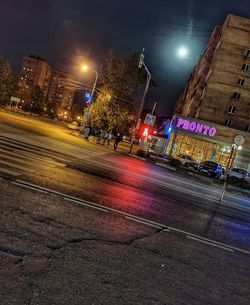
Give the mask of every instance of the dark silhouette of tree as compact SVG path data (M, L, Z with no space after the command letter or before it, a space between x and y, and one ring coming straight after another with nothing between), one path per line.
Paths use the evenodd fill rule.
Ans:
M10 103L10 97L14 95L15 95L17 87L17 77L13 70L12 69L8 60L3 58L4 57L0 57L0 104Z
M39 85L35 85L32 90L31 96L31 100L30 111L40 115L46 111L46 107L44 94L42 90Z

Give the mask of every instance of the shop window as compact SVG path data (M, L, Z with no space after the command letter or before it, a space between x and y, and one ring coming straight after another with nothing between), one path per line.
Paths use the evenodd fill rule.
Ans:
M245 79L241 78L238 79L238 84L239 86L243 86L245 81Z
M227 119L226 118L226 122L225 120L224 126L230 127L231 125L231 120Z
M235 106L230 106L228 110L228 113L233 114L235 113L235 108L236 110Z
M247 125L245 130L246 132L250 132L250 125Z
M248 64L247 64L243 64L242 69L242 70L246 72L247 70L248 72L249 66Z
M246 52L246 57L249 58L250 58L250 49L247 49Z
M232 98L236 100L239 100L241 95L242 94L238 92L234 92Z

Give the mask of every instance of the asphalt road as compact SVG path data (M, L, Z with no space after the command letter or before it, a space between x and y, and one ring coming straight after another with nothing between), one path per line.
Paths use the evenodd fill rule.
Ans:
M20 267L20 285L26 285L25 279L33 280L33 269L39 268L35 283L40 282L37 294L33 286L20 291L23 298L33 298L30 304L113 304L140 304L249 304L249 288L245 287L246 276L249 272L250 236L249 197L233 190L227 193L224 204L217 201L220 187L208 179L200 179L167 170L145 162L114 152L109 148L86 142L61 126L0 111L0 146L1 208L3 212L1 247L3 255L13 256L14 264ZM105 242L96 241L90 246L83 234L97 235L105 230ZM155 260L165 258L172 267L171 272L155 268ZM40 240L35 213L42 211L45 221L41 221L44 238ZM50 242L50 238L56 244L59 239L59 245L31 251L25 248ZM93 280L92 293L96 289L101 293L101 298L83 293L82 289L90 289L86 283ZM41 258L42 262L33 263L33 258L38 256L50 247L50 254ZM72 295L65 287L69 280L62 277L68 274L72 274ZM86 228L80 232L80 237L75 233L79 228L79 220L75 222L72 213L81 219L81 226L86 224ZM31 255L31 272L25 275L24 266ZM85 274L86 284L78 288L81 270ZM63 286L65 290L64 301L56 294ZM73 301L74 290L78 297L86 297L86 303L82 300ZM10 284L13 277L14 268L10 273ZM13 237L13 246L6 243ZM180 259L182 268L175 266ZM47 283L58 283L54 288ZM188 267L183 269L186 258ZM109 256L113 258L105 266ZM28 304L11 302L4 304ZM223 290L217 287L218 283L223 286ZM185 279L182 287L180 277ZM24 248L20 250L20 245L24 242ZM4 275L8 272L3 265ZM57 229L62 226L59 236ZM63 261L68 261L62 269ZM105 282L110 276L112 281ZM42 300L40 291L44 291ZM137 286L138 279L142 286ZM7 295L10 288L7 284ZM53 269L49 262L53 261ZM13 224L20 222L17 227ZM62 224L58 225L58 218ZM97 256L101 252L103 257Z
M138 219L119 214L114 211L106 211L71 202L58 195L38 192L32 189L25 189L2 178L0 182L1 193L0 218L0 291L1 305L90 305L134 304L149 305L199 305L203 304L226 305L248 305L250 300L249 276L250 270L248 255L217 244L165 228L160 229L150 223L138 222Z

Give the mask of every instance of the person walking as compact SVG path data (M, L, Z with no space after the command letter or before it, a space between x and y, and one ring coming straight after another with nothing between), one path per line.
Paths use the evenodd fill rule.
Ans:
M220 164L218 164L215 171L216 179L220 179L220 178L222 174L222 169Z
M113 137L113 136L112 132L109 132L108 134L107 145L109 146L111 141Z
M118 133L115 139L114 146L114 151L117 151L118 146L121 141L121 139L122 139L120 134Z

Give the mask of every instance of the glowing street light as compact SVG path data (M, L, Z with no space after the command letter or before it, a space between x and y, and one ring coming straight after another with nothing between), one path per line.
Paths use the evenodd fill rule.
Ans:
M81 68L82 71L85 72L89 70L89 69L88 65L84 64L83 64Z

